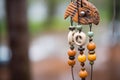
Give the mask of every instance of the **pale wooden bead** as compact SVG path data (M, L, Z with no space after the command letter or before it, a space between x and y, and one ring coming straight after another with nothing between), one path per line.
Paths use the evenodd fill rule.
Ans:
M70 31L68 34L68 41L69 45L74 45L74 41L73 37L75 33L75 31Z
M81 46L85 45L86 41L86 37L85 33L81 32L80 33L78 32L74 34L74 40L75 44L79 45L77 46Z

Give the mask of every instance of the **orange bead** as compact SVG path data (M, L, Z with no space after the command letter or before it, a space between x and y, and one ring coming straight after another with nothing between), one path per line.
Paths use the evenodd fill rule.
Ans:
M82 70L79 72L79 76L82 78L86 78L88 75L87 71L86 70Z
M75 56L76 54L76 50L69 50L68 53L69 56Z
M86 61L86 56L83 54L78 56L78 61L81 62L81 63Z
M68 60L68 64L71 66L74 66L76 62L74 61L76 60Z
M88 42L87 49L89 50L93 50L97 47L96 46L94 42L90 42L89 44Z
M91 61L95 61L96 59L96 54L88 54L88 60Z

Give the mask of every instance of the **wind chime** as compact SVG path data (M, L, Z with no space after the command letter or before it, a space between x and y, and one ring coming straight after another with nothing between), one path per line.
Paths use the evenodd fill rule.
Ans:
M79 74L79 75L82 80L86 80L85 79L88 75L88 73L85 68L85 62L87 59L88 58L89 61L90 61L91 69L91 80L92 80L93 72L92 74L93 70L93 66L94 62L96 59L95 49L96 47L95 42L94 44L93 39L94 33L92 31L92 24L98 25L98 24L100 20L99 14L97 8L91 3L87 1L89 0L71 0L71 2L68 6L66 10L64 15L64 19L68 19L66 18L70 17L70 21L71 25L70 24L69 30L70 30L68 34L68 40L70 47L69 51L68 49L68 54L69 58L68 63L71 67L72 76L73 80L74 80L73 68L76 62L75 59L76 52L77 52L74 47L75 43L78 47L79 54L78 59L79 63L80 61L81 68ZM84 53L85 50L85 46L84 48L86 41L86 35L83 31L82 33L82 27L83 29L82 25L89 25L90 31L88 32L89 42L87 45L88 53L88 57L87 58L86 55ZM74 24L74 22L79 24L76 27Z

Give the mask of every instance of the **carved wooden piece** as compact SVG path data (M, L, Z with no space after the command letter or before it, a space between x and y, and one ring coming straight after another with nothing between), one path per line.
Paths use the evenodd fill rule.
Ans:
M86 0L82 0L82 8L81 5L81 1L78 2L77 1L73 2L70 3L66 10L64 17L64 19L68 18L70 15L72 18L72 19L74 22L78 22L78 14L77 3L79 4L79 14L80 22L79 20L80 24L86 25L94 23L96 25L98 25L100 20L99 14L97 8L91 3ZM80 14L81 11L85 12L85 15L84 16Z

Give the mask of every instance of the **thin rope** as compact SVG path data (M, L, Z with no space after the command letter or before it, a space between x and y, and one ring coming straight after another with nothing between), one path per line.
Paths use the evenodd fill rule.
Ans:
M72 80L74 80L74 77L73 66L71 66L71 70ZM73 25L73 21L71 16L70 21L72 27ZM70 1L73 2L73 0Z
M93 64L89 64L91 65L91 71L89 72L91 72L90 76L90 80L93 80ZM92 24L89 24L90 29L90 33L92 30ZM91 42L90 40L89 42ZM91 37L90 36L90 38L91 38Z
M93 65L91 65L91 76L90 80L93 80Z
M71 26L73 26L73 21L71 16L70 19ZM70 1L73 2L73 0Z
M89 24L90 29L90 33L92 30L92 24Z
M78 25L80 25L80 21L79 14L79 0L77 0L77 5L78 17Z
M73 66L71 68L72 80L74 80L74 77Z
M80 79L83 80L85 80L85 78Z

